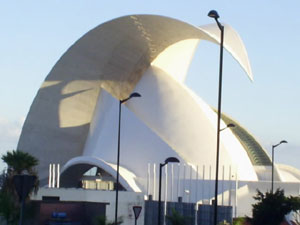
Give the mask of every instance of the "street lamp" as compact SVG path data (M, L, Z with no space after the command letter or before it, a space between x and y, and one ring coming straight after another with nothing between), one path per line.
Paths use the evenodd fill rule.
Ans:
M119 182L119 172L120 154L120 136L121 118L121 105L130 99L134 97L141 97L141 95L139 93L135 92L131 94L130 95L128 98L121 100L119 100L119 116L118 133L118 141L117 164L117 170L116 187L116 194L115 211L115 225L117 225L118 207L118 200Z
M275 145L272 145L272 173L271 188L271 193L273 193L274 177L274 151L275 147L279 146L280 144L287 143L287 141L285 140L281 140L283 141L279 141L281 142Z
M218 177L219 157L219 153L220 133L221 109L222 86L222 80L223 60L223 49L224 31L224 27L218 20L219 16L216 10L211 10L208 14L209 17L214 18L221 32L220 49L219 71L219 81L218 100L218 111L217 130L217 141L216 160L216 169L215 188L215 193L214 212L214 225L217 225L217 217L218 211L217 213L218 195Z
M161 223L161 187L162 169L166 164L171 163L177 163L181 162L176 158L174 157L170 157L166 159L164 163L160 163L159 178L159 193L158 210L158 225L162 224Z

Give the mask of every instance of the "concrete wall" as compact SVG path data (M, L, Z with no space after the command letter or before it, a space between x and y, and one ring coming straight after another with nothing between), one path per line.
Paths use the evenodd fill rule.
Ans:
M252 217L252 205L256 201L252 198L257 194L257 189L263 192L269 191L271 186L271 181L265 181L255 182L245 181L233 180L224 184L224 195L219 191L218 204L219 205L232 206L232 211L233 217L245 216L245 215ZM37 195L32 197L35 200L42 200L42 196L58 196L61 201L79 201L96 202L109 203L106 207L106 213L108 220L114 220L115 200L115 191L104 191L94 190L54 188L40 188L40 189ZM134 224L134 215L132 207L136 205L142 206L142 211L138 220L138 225L144 225L144 219L145 206L144 201L144 194L140 193L119 191L119 215L124 217L124 225ZM300 183L296 182L295 183L289 182L274 182L274 189L280 188L284 190L286 196L299 196L300 190ZM211 188L211 193L208 199L204 199L197 203L208 204L211 202L214 188L213 185L214 181L210 180L198 185L199 198L203 196L201 194L202 190L206 193ZM157 213L154 208L152 218L157 218ZM183 201L188 204L189 199L186 195ZM221 191L222 181L220 181L219 187ZM161 199L164 201L164 194ZM190 203L196 203L191 200ZM191 191L190 195L194 193Z
M108 221L114 221L115 209L115 191L109 191L89 190L79 189L49 188L40 188L37 195L31 197L34 200L42 200L43 196L56 196L60 198L60 201L64 201L83 202L85 201L90 202L94 202L109 203L106 207L106 214ZM142 206L142 210L140 215L138 219L138 225L144 225L144 196L140 193L119 191L119 198L118 217L122 217L123 221L122 225L130 225L134 224L134 215L132 207L135 205Z

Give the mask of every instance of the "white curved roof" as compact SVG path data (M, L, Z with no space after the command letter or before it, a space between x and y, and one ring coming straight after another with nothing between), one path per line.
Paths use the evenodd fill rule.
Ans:
M202 100L195 98L182 82L185 78L188 67L199 40L207 40L215 43L219 41L216 25L203 26L199 28L177 20L161 16L147 15L133 15L115 19L100 25L83 36L62 56L50 72L35 98L25 122L17 148L28 152L39 158L40 164L38 170L42 183L46 181L49 163L55 162L63 165L75 157L86 156L99 158L107 163L115 164L116 149L115 144L115 127L109 125L116 122L114 106L121 99L125 98L134 90L139 91L143 96L141 100L129 100L128 105L129 113L141 130L151 137L154 142L153 147L161 151L153 149L146 139L144 145L141 141L139 146L149 150L142 152L136 167L130 162L129 154L123 156L122 166L136 175L137 182L143 183L142 179L145 174L140 169L148 159L159 163L172 154L189 163L196 164L213 160L215 152L215 125L213 121L214 112L208 108ZM223 163L235 163L242 168L240 177L256 180L257 178L250 161L233 135L228 131L223 132L229 142L222 141ZM252 75L245 47L236 32L226 24L224 47L236 58L251 80ZM228 144L236 143L236 151L231 151ZM133 149L134 143L128 142L128 150ZM110 139L104 138L110 131L112 135ZM237 152L243 160L235 159ZM122 146L122 151L126 152L126 148ZM150 156L142 158L146 153ZM117 98L113 102L112 97Z
M108 163L100 158L89 156L79 156L81 157L77 157L73 158L66 163L62 169L62 171L65 171L66 169L71 167L75 165L86 164L97 167L101 168L111 175L116 179L116 175L117 165L109 163ZM120 175L120 179L119 181L122 186L128 191L141 192L141 190L138 186L135 181L136 176L131 172L121 166L120 165L119 171Z
M299 182L300 178L300 170L294 167L287 165L282 164L278 164L276 165L277 173L279 173L280 180L284 182Z

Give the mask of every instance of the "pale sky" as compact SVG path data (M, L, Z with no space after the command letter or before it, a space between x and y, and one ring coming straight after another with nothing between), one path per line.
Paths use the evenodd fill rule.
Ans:
M259 0L245 1L232 0L222 1L176 1L156 1L129 1L54 0L32 1L0 0L0 73L2 84L0 91L0 154L16 148L23 121L40 86L51 69L62 55L71 45L88 31L104 22L121 16L135 14L155 14L175 18L197 26L215 22L206 15L212 9L217 10L220 16L220 22L229 24L239 33L247 49L255 81L251 83L244 72L227 52L224 57L222 111L234 118L259 140L265 149L270 152L272 144L276 144L285 138L289 143L276 148L275 162L292 165L300 169L300 140L299 136L300 118L300 92L298 87L300 83L299 64L300 19L299 15L300 1ZM217 45L202 41L196 54L187 77L186 84L205 100L213 106L217 105L219 50Z

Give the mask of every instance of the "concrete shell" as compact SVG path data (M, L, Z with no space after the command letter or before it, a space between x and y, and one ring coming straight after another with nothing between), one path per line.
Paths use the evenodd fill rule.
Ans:
M133 91L141 92L143 98L131 100L124 111L124 121L130 125L125 125L122 131L126 132L134 127L135 133L146 134L136 143L134 133L129 134L129 138L122 138L122 155L121 165L124 169L122 185L136 191L145 188L145 173L142 168L149 162L161 162L168 156L177 156L184 162L197 165L206 162L213 164L215 157L215 114L211 108L183 84L184 79L195 49L201 39L219 44L219 31L215 24L200 27L196 27L180 21L166 17L150 15L133 15L119 18L105 23L90 31L77 41L59 60L50 72L36 95L24 124L18 145L18 149L29 152L41 161L38 168L41 184L45 184L48 176L48 163L61 163L65 171L71 166L83 162L98 166L104 165L113 170L116 159L116 135L118 99L124 99ZM222 163L235 164L240 168L240 178L258 180L255 171L241 144L229 130L224 131L221 149L224 154ZM245 48L239 36L230 26L226 25L224 46L240 64L251 80L252 74ZM137 147L144 148L139 153Z

